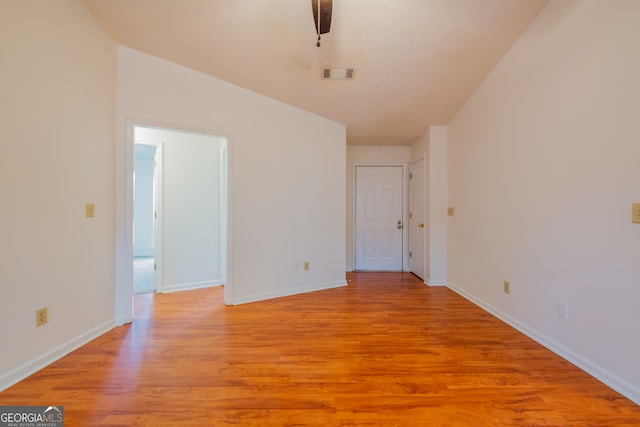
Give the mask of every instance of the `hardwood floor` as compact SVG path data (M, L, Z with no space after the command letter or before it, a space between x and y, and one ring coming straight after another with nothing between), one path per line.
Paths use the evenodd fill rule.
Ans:
M409 273L350 273L348 287L225 308L222 287L177 293L137 295L135 323L115 329L0 394L0 405L64 405L66 426L125 425L217 425L272 426L287 425L486 426L640 426L640 407L446 288L429 288Z

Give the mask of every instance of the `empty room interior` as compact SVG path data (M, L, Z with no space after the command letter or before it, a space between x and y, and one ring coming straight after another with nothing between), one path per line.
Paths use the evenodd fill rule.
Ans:
M0 157L0 407L39 406L64 408L66 425L640 425L640 2L636 0L325 0L241 1L103 0L7 1L0 1L0 138L3 153ZM135 284L144 267L145 285Z

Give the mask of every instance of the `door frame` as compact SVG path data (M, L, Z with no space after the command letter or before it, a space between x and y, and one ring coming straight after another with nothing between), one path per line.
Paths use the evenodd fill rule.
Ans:
M352 224L352 240L353 244L351 264L355 272L356 258L356 200L357 196L356 189L357 189L356 176L357 167L363 166L376 167L388 167L393 166L402 168L402 215L403 227L402 234L403 238L402 251L402 271L408 271L409 266L408 261L408 227L405 225L408 224L408 208L407 204L408 198L408 164L403 162L390 162L392 163L376 162L371 163L365 162L358 162L353 164L352 177L352 216L351 220Z
M221 258L221 275L224 286L224 300L226 305L233 300L232 262L231 203L231 183L232 135L223 131L185 126L173 123L162 122L136 117L125 117L124 124L124 129L120 128L124 135L124 146L117 144L116 153L116 230L115 247L116 251L115 260L116 279L115 288L115 323L119 325L132 322L133 318L133 184L134 162L134 130L135 126L156 128L215 136L224 140L221 149L221 240L222 253Z

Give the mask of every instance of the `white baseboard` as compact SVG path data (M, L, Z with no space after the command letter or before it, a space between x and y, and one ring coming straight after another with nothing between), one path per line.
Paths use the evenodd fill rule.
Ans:
M213 281L195 282L180 284L164 286L162 293L168 293L187 290L191 290L223 285L222 280L217 280Z
M427 278L427 279L424 280L424 283L429 286L447 286L447 282L444 280L431 280Z
M230 304L235 305L248 303L293 295L329 289L340 287L347 286L347 282L344 280L341 281L322 283L299 288L293 288L259 294L236 298L233 298Z
M0 392L24 379L77 349L103 334L113 329L116 325L115 321L110 320L65 343L64 343L37 357L0 376Z
M571 363L639 405L640 405L640 388L626 381L610 372L606 369L588 360L546 336L531 328L491 305L451 283L447 284L450 289L494 316L498 318Z

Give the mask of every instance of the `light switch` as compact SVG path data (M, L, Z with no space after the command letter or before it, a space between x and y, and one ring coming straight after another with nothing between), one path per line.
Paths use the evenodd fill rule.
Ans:
M95 204L93 203L87 203L86 206L86 216L87 218L91 218L95 217Z
M632 223L640 223L640 203L633 203L632 206Z

